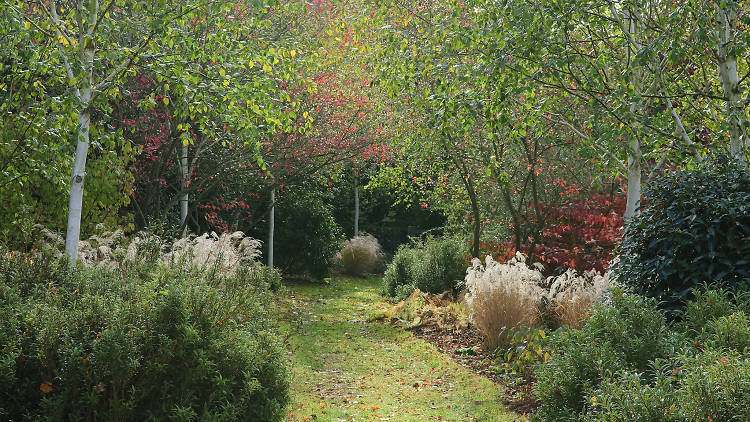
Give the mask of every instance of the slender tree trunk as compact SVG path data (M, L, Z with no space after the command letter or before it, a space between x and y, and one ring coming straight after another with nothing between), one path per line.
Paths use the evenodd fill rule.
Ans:
M640 97L642 89L642 71L636 68L634 61L636 55L641 48L639 34L638 23L637 19L628 8L624 12L628 26L629 38L631 41L628 50L628 65L630 72L630 80L635 94L630 106L630 111L632 115L631 131L632 131L628 154L627 187L627 193L626 208L623 219L628 220L636 214L640 206L641 192L641 169L642 153L640 148L639 135L639 125L635 116L640 110Z
M76 265L81 227L82 205L84 190L85 168L90 139L90 129L91 125L90 106L92 94L92 80L94 53L94 45L92 40L88 38L83 38L82 62L84 67L84 73L83 88L80 93L80 103L78 117L78 125L76 151L72 170L65 247L65 253L69 260L70 265Z
M510 197L509 187L501 183L500 182L500 187L502 196L506 206L508 210L511 214L513 229L514 237L514 246L517 252L521 252L521 240L523 236L523 233L521 225L520 216L518 215L518 211L514 208L511 196Z
M727 7L722 8L718 1L716 8L718 26L717 30L718 40L717 50L718 64L718 72L720 77L724 95L727 105L726 116L729 123L730 147L730 153L733 158L745 161L747 138L743 126L741 99L739 89L739 81L736 55L733 48L736 34L736 27L737 13Z
M359 192L359 177L355 172L354 183L354 237L358 236L359 232L359 215L360 211Z
M481 218L479 208L476 200L471 200L472 211L474 219L473 232L473 239L472 256L479 259L480 249L481 227Z
M77 137L78 138L71 180L70 190L65 252L69 260L71 265L75 264L77 257L81 226L82 204L84 189L85 168L89 144L90 114L88 106L79 112L78 120L79 124Z
M640 206L641 192L641 159L642 155L638 139L634 137L634 138L630 145L631 151L628 156L627 187L626 209L624 215L624 219L628 219L632 217L637 213Z
M472 257L479 258L481 233L481 215L477 196L472 178L469 176L464 179L465 186L469 197L472 210L473 222L473 236Z
M181 192L179 201L180 203L180 219L182 228L182 236L185 237L187 233L187 221L189 200L189 196L187 182L189 177L188 158L188 145L181 143L179 164L181 176L180 184Z
M268 250L268 267L272 269L274 266L274 241L275 219L275 189L271 189L271 206L269 218Z

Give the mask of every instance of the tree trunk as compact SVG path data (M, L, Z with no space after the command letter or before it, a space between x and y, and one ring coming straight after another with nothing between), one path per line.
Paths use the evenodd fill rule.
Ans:
M359 178L357 174L355 174L354 181L354 237L358 236L359 232L359 215L360 211L359 194Z
M84 189L85 168L89 144L90 114L87 104L79 113L78 118L79 123L77 144L72 173L71 178L68 215L65 248L65 253L68 258L71 265L74 265L77 259L78 248L78 244L80 236L82 209L82 204Z
M523 235L520 218L518 211L514 208L512 200L508 186L500 182L500 188L503 199L507 208L511 215L514 237L513 243L516 251L521 253L521 242Z
M472 178L469 176L464 179L464 181L470 201L471 205L474 222L473 223L473 236L472 257L479 258L480 249L481 227L481 217L478 200Z
M271 208L269 218L268 250L268 267L273 270L274 264L274 241L275 219L275 189L272 189L271 194Z
M181 143L179 164L181 177L180 184L181 192L179 201L180 203L180 218L182 229L182 236L185 237L187 233L187 224L189 194L187 190L187 182L189 177L188 158L188 145Z
M724 95L727 104L726 117L729 124L730 146L730 152L731 156L744 162L746 157L747 138L743 127L742 111L736 55L734 51L734 45L736 33L735 27L737 18L736 12L728 7L722 8L718 1L716 5L718 29L717 27L718 42L717 47L718 69Z
M628 50L628 65L630 72L630 81L634 91L634 100L631 100L630 109L632 122L631 127L632 134L628 154L627 187L627 195L626 208L623 219L628 220L636 214L640 206L641 192L641 169L642 153L640 148L639 135L639 125L635 116L640 110L640 97L642 89L642 74L640 69L636 69L634 62L636 54L641 50L641 46L639 42L640 38L637 19L628 8L624 12L629 32L628 36L631 41Z
M94 45L92 40L84 37L83 42L82 61L84 69L84 77L80 94L80 108L78 114L78 125L76 149L71 178L65 248L65 252L71 266L76 265L81 227L82 205L84 190L85 168L90 139L90 129L91 125L90 106L92 95L92 80L94 53Z

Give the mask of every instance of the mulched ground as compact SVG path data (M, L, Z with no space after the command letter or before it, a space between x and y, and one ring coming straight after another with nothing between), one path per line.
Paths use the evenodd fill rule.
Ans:
M463 330L446 329L442 330L436 327L420 327L413 330L414 335L434 345L443 353L448 355L459 364L466 367L498 384L506 385L506 395L503 400L503 404L516 413L527 414L537 408L539 404L532 394L533 380L529 378L524 379L510 380L494 368L495 364L492 354L482 347L481 336L473 327Z

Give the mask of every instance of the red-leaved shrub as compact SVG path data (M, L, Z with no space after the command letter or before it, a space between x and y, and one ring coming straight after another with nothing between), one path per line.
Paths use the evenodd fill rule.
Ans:
M625 206L625 197L621 195L598 194L583 199L571 200L562 204L540 204L548 222L542 232L542 242L534 246L533 256L535 261L542 261L550 271L565 268L571 268L581 271L596 270L601 272L607 268L612 257L612 252L620 240L623 214ZM480 247L504 263L516 255L513 239L503 242L485 242ZM530 255L528 242L521 242L521 252L525 255Z

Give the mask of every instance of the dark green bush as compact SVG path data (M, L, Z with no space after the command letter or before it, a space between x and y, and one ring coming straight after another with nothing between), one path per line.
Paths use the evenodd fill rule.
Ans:
M597 393L589 398L590 410L579 419L584 421L599 422L629 422L633 421L646 422L679 422L686 421L677 405L679 397L674 387L676 376L673 369L670 365L662 366L654 365L651 370L648 379L643 373L635 371L628 371L622 372L612 379L608 379L603 382Z
M138 421L145 420L243 420L274 421L283 419L283 409L288 400L288 382L279 340L273 335L272 298L265 275L259 271L241 269L234 276L222 277L205 270L152 266L147 272L133 267L122 271L67 269L64 264L39 257L5 255L0 261L0 419L61 421L76 420Z
M679 308L700 283L708 282L735 289L745 286L744 280L750 276L750 174L746 166L720 158L703 164L695 168L667 173L653 184L647 193L642 212L626 223L622 241L618 252L620 259L613 268L617 279L641 294L658 299L664 308L672 310Z
M614 378L619 372L633 370L643 372L649 370L649 363L652 359L668 357L674 348L675 336L669 331L664 316L656 310L656 302L640 296L625 294L621 291L614 291L611 305L597 305L591 317L580 329L563 331L552 337L549 344L552 356L548 363L538 366L536 374L538 381L533 390L542 403L536 417L545 420L573 420L588 407L586 397L596 391L603 382Z
M425 241L416 243L410 246L402 245L397 251L391 263L386 269L383 281L384 291L386 295L400 299L405 299L416 289L426 292L435 293L441 293L448 290L456 292L463 281L468 265L468 248L465 242L458 238L442 238L428 237Z
M290 192L280 199L276 211L276 231L275 238L276 248L275 252L276 264L286 272L291 273L307 273L316 278L324 277L331 266L344 238L341 228L337 225L332 215L331 207L325 204L322 198L315 193L307 194L295 192Z
M750 326L744 310L748 304L746 295L735 295L724 290L695 292L696 299L686 305L683 321L668 324L663 312L655 309L655 301L634 295L614 294L612 305L598 305L590 319L579 329L553 334L548 346L553 359L537 368L538 382L534 390L542 405L533 416L534 420L553 421L567 420L602 421L682 421L695 420L748 421L750 416L746 405L750 400Z
M587 421L627 422L632 421L656 422L673 421L750 421L750 411L746 405L750 400L750 360L735 351L724 351L710 350L691 357L683 356L675 364L654 365L652 380L646 379L640 372L622 372L616 379L604 382L598 392L589 398L590 408L580 419Z

